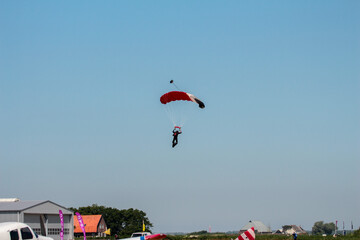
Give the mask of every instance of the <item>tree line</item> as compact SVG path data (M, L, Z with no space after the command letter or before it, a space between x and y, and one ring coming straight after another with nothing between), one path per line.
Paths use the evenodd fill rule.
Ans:
M140 210L131 208L125 209L120 210L116 208L107 207L103 206L99 206L96 204L91 205L91 206L75 208L71 207L69 209L74 212L78 212L82 215L102 215L107 225L107 227L111 229L111 235L116 235L120 238L125 238L130 237L132 233L137 232L141 232L143 229L143 222L145 225L145 231L150 232L153 225L150 221L146 215L146 213ZM320 235L324 234L328 235L332 234L336 227L334 223L324 223L323 221L319 221L314 223L312 230L312 235ZM360 230L358 230L353 233L358 236L360 235ZM201 234L208 233L204 230L196 233ZM288 226L283 226L284 229Z
M334 223L333 222L327 223L322 222L324 221L317 221L319 222L315 222L312 228L312 234L316 235L320 235L324 234L328 235L332 234L335 230L336 227Z
M71 207L69 209L74 212L78 212L82 215L102 215L106 223L107 227L111 229L111 235L118 235L119 238L123 238L130 237L132 233L137 232L141 232L143 229L143 222L145 225L145 231L150 232L153 225L150 221L146 215L146 213L140 210L131 208L121 210L114 208L102 206L98 206L96 203L91 206L75 208Z

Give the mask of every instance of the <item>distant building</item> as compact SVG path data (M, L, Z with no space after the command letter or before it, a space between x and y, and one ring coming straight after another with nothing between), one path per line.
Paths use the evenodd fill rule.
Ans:
M16 198L10 199L0 199L0 222L19 222L24 223L30 226L37 234L50 237L56 240L60 240L60 235L61 227L59 214L59 210L62 210L64 217L64 239L66 240L73 239L73 212L67 209L66 208L48 200L44 201L23 201Z
M101 215L82 215L82 217L85 227L86 236L97 237L106 237L105 231L107 230L107 226L104 219ZM74 233L75 237L79 237L83 236L83 233L76 216L74 216Z
M279 229L274 233L281 234L292 235L294 232L298 234L307 234L307 233L304 229L303 230L301 226L293 225L285 225L281 228L283 229Z
M254 221L250 220L246 225L241 228L240 232L244 232L249 229L249 228L254 227L255 231L255 233L260 234L270 234L272 233L270 228L268 227L260 221Z

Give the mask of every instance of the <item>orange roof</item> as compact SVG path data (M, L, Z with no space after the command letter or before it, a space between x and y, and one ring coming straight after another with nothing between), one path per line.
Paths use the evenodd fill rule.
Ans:
M102 217L102 215L82 215L82 217L85 227L85 232L87 233L91 233L95 232L96 234L98 227L98 225ZM74 215L74 233L82 233L82 230L80 226L76 215Z

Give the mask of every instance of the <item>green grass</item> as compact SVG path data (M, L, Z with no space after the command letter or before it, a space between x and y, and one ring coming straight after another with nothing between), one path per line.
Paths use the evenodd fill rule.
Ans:
M231 240L231 239L235 240L238 236L237 234L232 235L224 234L205 234L203 235L199 235L196 237L191 237L188 235L175 235L177 236L168 235L169 240ZM331 236L327 236L325 237L321 236L309 235L298 235L298 236L297 240L356 240L360 240L360 236L350 235L351 234L344 236L338 236L335 238ZM260 234L256 235L256 240L293 240L293 236L279 235L258 235Z
M168 238L164 240L231 240L231 239L235 240L238 236L238 234L227 234L217 233L219 234L213 233L215 234L188 235L168 235ZM354 234L349 234L345 236L338 235L335 239L333 236L326 236L326 237L314 235L298 235L297 240L360 240L359 232ZM293 240L293 236L279 235L271 235L273 234L264 235L256 234L256 240ZM114 240L114 236L110 236L106 238L97 238L87 237L87 239L105 240L109 239ZM79 238L74 238L77 240L83 240L83 236Z

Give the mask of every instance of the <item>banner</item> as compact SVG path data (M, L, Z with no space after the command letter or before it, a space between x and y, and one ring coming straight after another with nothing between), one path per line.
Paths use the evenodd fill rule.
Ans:
M63 240L64 232L64 221L63 214L61 210L59 210L60 221L61 225L60 238L62 240Z
M74 214L76 214L79 224L83 232L84 238L84 240L86 240L86 237L85 226L82 219L81 215L77 212Z

